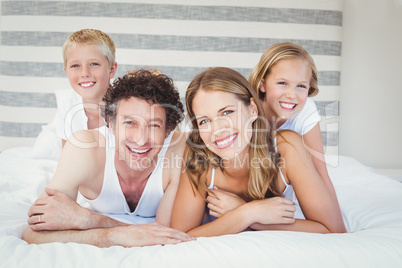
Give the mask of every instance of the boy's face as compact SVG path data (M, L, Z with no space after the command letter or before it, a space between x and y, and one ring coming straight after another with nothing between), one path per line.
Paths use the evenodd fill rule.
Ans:
M65 72L74 91L75 91L82 97L84 102L96 103L100 102L109 86L110 82L110 79L114 77L116 70L118 64L114 63L110 67L106 57L96 45L73 45L67 52L67 61L65 69L64 67Z

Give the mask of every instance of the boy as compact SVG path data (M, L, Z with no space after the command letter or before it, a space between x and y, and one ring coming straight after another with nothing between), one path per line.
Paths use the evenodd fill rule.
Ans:
M33 158L51 158L58 159L62 148L68 138L75 132L79 130L94 129L105 125L99 109L103 97L110 85L110 80L114 77L117 67L115 60L115 47L114 43L110 37L102 31L91 29L84 29L73 33L68 37L63 46L63 50L64 70L73 90L60 90L56 91L56 95L58 111L52 123L45 127L37 139L33 154ZM55 139L55 133L59 139Z

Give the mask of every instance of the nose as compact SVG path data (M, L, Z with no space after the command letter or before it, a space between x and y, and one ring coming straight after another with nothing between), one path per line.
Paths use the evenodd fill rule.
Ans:
M138 129L133 131L133 142L135 142L137 146L141 146L146 145L149 139L149 134L150 134L147 127L143 125L141 125Z
M220 135L229 129L231 129L231 127L233 124L233 122L231 122L230 118L226 117L222 118L215 118L215 120L213 120L212 128L212 132L214 136L219 136Z
M286 97L290 99L294 99L295 97L295 88L292 86L288 86L290 87L287 87L285 94Z
M139 124L138 122L132 126L128 127L125 128L125 137L127 141L134 144L139 147L144 145L147 144L150 138L150 132L146 124Z
M82 65L81 71L81 75L82 77L86 77L90 76L90 72L89 67L84 65L83 67Z

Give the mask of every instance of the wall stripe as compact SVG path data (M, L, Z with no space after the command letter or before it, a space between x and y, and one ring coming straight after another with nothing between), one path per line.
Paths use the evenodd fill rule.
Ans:
M30 62L12 62L0 61L0 75L19 76L29 76L52 77L65 77L62 63L52 63ZM143 68L148 69L157 69L170 76L173 80L186 81L191 81L195 75L205 70L205 67L195 67L173 66L136 65L119 65L116 76L122 76L132 69L139 69ZM322 72L318 72L318 77L319 85L325 85L329 86L340 85L340 71L324 71ZM238 71L248 79L252 69L248 68L232 68Z
M0 136L11 137L36 137L40 132L42 128L40 127L44 124L36 123L24 123L4 122L0 121Z
M273 8L249 7L213 6L194 6L176 5L129 3L101 3L79 2L71 2L29 1L4 1L2 4L2 15L6 16L11 15L69 16L107 17L161 19L219 21L242 21L273 22L303 24L321 24L342 26L342 12L330 10L315 10L295 9Z
M64 32L71 33L79 29L88 28L102 29L105 33L156 35L164 36L167 35L179 36L232 37L266 38L281 39L309 40L342 41L342 29L340 26L305 24L268 23L260 22L244 22L222 21L218 22L212 21L192 21L184 23L179 20L155 20L131 18L107 18L103 17L95 19L92 17L67 17L45 16L24 16L24 24L20 23L20 16L5 16L2 18L3 24L3 31L7 31L52 32ZM320 32L319 36L316 32Z
M258 51L263 52L268 47L279 42L290 41L301 45L312 55L332 55L339 56L341 53L341 42L337 41L296 40L282 39L258 38L222 37L205 37L183 36L171 36L167 35L163 36L148 35L132 34L134 35L124 34L110 34L117 48L134 49L178 50L185 51L197 51L254 52ZM2 32L1 39L1 44L11 46L62 46L67 37L71 33L39 32Z
M54 94L42 93L19 93L4 91L0 91L0 105L8 106L31 107L42 107L53 108L57 106L56 99Z

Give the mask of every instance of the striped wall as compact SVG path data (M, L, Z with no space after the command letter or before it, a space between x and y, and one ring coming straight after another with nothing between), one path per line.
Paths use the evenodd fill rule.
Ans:
M322 116L321 126L326 153L337 153L338 145L339 94L340 88L340 67L342 40L342 0L204 0L171 0L59 1L1 1L0 34L0 152L11 147L32 145L42 126L51 120L56 110L54 90L70 87L63 70L61 47L68 35L77 30L84 28L96 28L108 33L116 43L118 68L117 77L132 69L151 68L160 70L173 78L183 98L187 84L198 73L209 67L216 66L224 66L236 69L247 78L264 50L274 43L285 41L295 42L305 47L313 57L318 67L320 93L314 98Z

